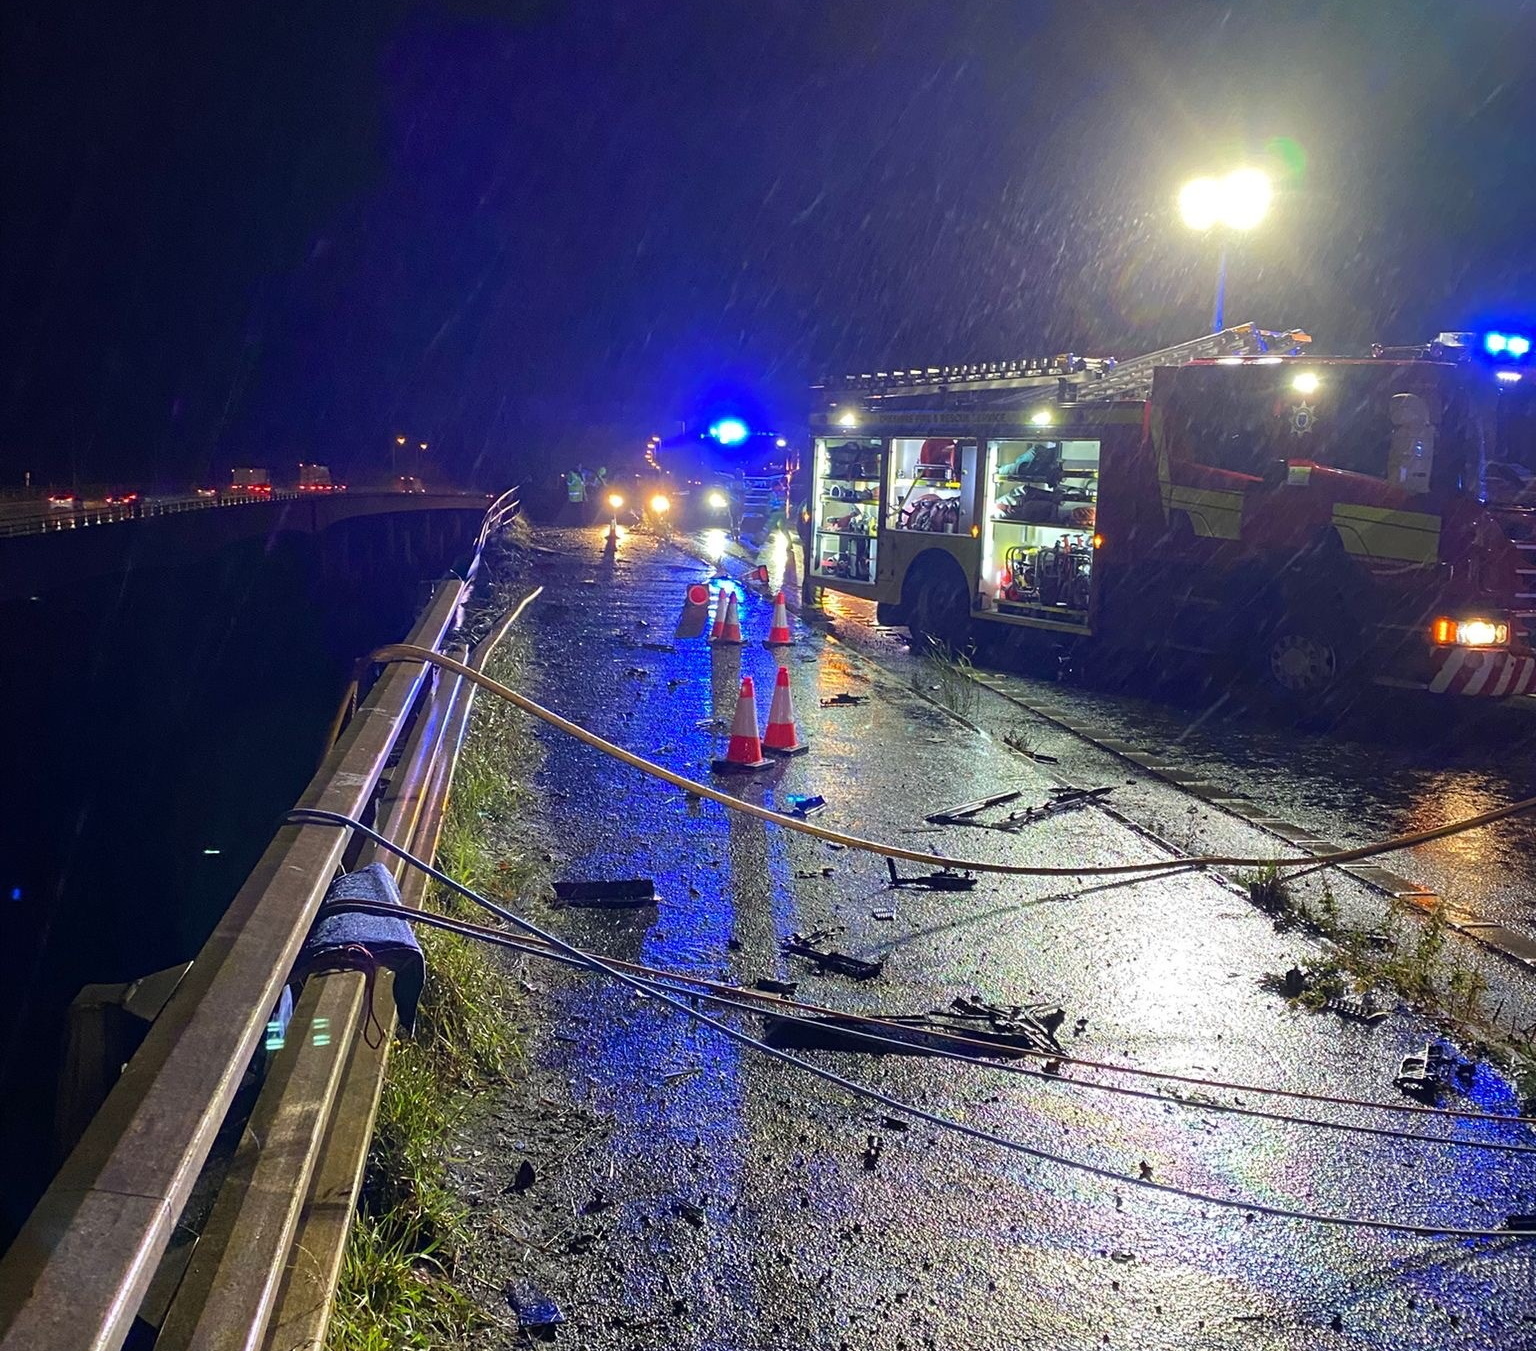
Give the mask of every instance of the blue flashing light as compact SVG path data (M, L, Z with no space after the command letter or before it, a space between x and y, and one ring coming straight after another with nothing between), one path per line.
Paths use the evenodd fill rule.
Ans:
M737 445L747 440L750 435L750 429L740 418L723 418L710 427L710 435L722 445Z
M1532 346L1532 338L1527 335L1491 331L1483 334L1483 348L1488 355L1504 359L1519 360L1529 356Z

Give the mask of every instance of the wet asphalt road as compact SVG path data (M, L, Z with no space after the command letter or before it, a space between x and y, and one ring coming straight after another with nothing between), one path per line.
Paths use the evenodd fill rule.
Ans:
M1135 745L1169 765L1246 796L1278 816L1345 847L1423 830L1536 794L1536 698L1492 704L1470 699L1448 700L1372 687L1316 725L1301 725L1242 684L1210 686L1199 670L1184 671L1147 699L1122 689L1096 689L1079 679L1058 679L991 668L987 679L1033 706L1093 727L1097 736ZM1386 861L1462 909L1536 937L1536 814L1502 823L1497 829L1425 844ZM905 630L876 626L872 606L842 596L829 599L843 637L884 662L902 663L908 650Z
M560 1338L583 1347L785 1348L1244 1347L1521 1347L1536 1344L1536 1244L1511 1240L1435 1240L1247 1216L1104 1181L888 1113L583 976L536 971L548 1018L533 1048L538 1081L595 1124L592 1138L566 1152L538 1203L573 1217L574 1249L530 1265L568 1319ZM550 731L540 781L559 876L653 876L663 901L653 913L559 912L561 935L606 954L747 984L761 975L799 981L799 997L838 1008L917 1013L973 992L1000 1002L1060 1002L1069 1052L1180 1072L1400 1102L1389 1081L1401 1055L1422 1047L1430 1029L1403 1011L1376 1029L1291 1011L1259 981L1312 953L1215 878L1183 874L1126 885L987 877L965 895L884 891L881 862L698 803ZM1138 820L1181 847L1257 850L1257 832L1045 724L1027 728L1030 746L1059 760L1042 766L1002 744L1021 719L1001 702L968 710L974 729L919 695L921 664L801 627L789 663L807 755L735 788L770 805L793 791L826 795L823 825L980 859L1104 863L1166 857L1168 847L1129 824ZM932 1110L1063 1156L1241 1201L1478 1228L1536 1208L1536 1157L1353 1135L1226 1115L1167 1100L1143 1101L931 1059L809 1052L820 1064ZM730 714L740 672L756 676L764 715L776 661L762 646L768 607L750 601L740 650L670 640L684 585L706 571L678 551L637 536L623 541L616 564L601 561L596 532L566 532L545 541L564 551L529 619L538 659L529 684L551 706L641 754L703 779L722 739L706 720ZM1010 787L1034 802L1060 781L1116 784L1117 815L1091 808L1051 818L1019 836L920 825L924 812ZM815 974L777 948L789 931L836 927L843 950L887 960L884 977L867 985ZM1512 1109L1508 1088L1481 1070L1472 1096L1492 1109ZM1483 1125L1457 1134L1536 1146L1536 1132ZM1405 1123L1360 1109L1301 1107L1339 1122ZM818 701L844 691L870 696L861 707L823 710ZM1499 970L1515 1005L1531 1001L1527 984ZM1363 887L1340 885L1341 905L1371 906ZM531 1264L509 1247L508 1280Z

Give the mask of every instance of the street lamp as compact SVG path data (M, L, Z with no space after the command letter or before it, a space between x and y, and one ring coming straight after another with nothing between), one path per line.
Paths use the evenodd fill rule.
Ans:
M1262 171L1241 167L1221 177L1200 177L1185 184L1178 196L1179 209L1185 225L1201 233L1219 229L1221 242L1212 326L1213 333L1223 330L1224 298L1228 249L1232 236L1255 228L1266 215L1273 196L1271 181Z

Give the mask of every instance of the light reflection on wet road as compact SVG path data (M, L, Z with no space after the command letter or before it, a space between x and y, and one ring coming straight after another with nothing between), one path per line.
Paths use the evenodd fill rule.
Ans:
M1091 1347L1519 1346L1536 1334L1533 1245L1497 1241L1441 1242L1257 1219L1111 1185L922 1126L882 1125L881 1113L640 1001L574 976L550 975L552 1035L539 1054L569 1074L574 1095L617 1125L592 1167L612 1205L608 1264L572 1257L559 1295L583 1347ZM652 875L663 900L655 913L562 912L562 935L607 954L745 983L763 974L796 980L810 1001L879 1012L919 1012L971 991L1003 1002L1058 1001L1087 1028L1067 1049L1153 1067L1392 1100L1391 1071L1428 1031L1405 1014L1376 1029L1290 1012L1257 982L1307 952L1213 880L1186 875L1101 891L992 876L963 896L883 891L881 863L700 804L550 732L540 781L562 877ZM926 1059L810 1053L851 1077L992 1130L1133 1175L1144 1160L1162 1181L1287 1206L1483 1226L1536 1207L1536 1168L1530 1158L1349 1136L1116 1097ZM1043 800L1050 773L956 722L850 646L814 635L793 648L789 665L807 755L735 787L752 801L811 791L828 797L827 824L854 833L999 859L1118 861L1159 857L1157 846L1097 810L1060 815L1017 837L965 829L911 835L924 812L1010 785ZM707 721L729 715L739 671L755 675L763 717L776 660L761 647L768 607L751 600L740 650L670 640L684 585L705 570L640 535L625 539L616 564L601 563L594 531L552 539L576 557L549 569L547 596L530 617L540 651L536 696L624 746L700 778L721 741ZM786 932L832 925L845 951L888 958L885 978L864 987L810 974L777 951ZM845 690L873 696L858 708L820 709L820 700ZM604 1315L621 1309L648 1326L617 1332ZM873 1171L861 1162L870 1134L884 1146ZM1509 1106L1508 1090L1489 1080L1489 1100Z

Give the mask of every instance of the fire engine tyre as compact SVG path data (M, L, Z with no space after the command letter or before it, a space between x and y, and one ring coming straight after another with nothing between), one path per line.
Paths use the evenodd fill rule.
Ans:
M932 645L951 652L963 651L969 641L971 628L969 585L959 564L947 554L930 553L913 564L903 585L902 606L915 651L921 651Z
M1263 634L1256 653L1260 684L1281 706L1295 713L1329 718L1341 712L1350 701L1361 654L1347 636L1347 630L1320 617L1300 618L1281 618Z

